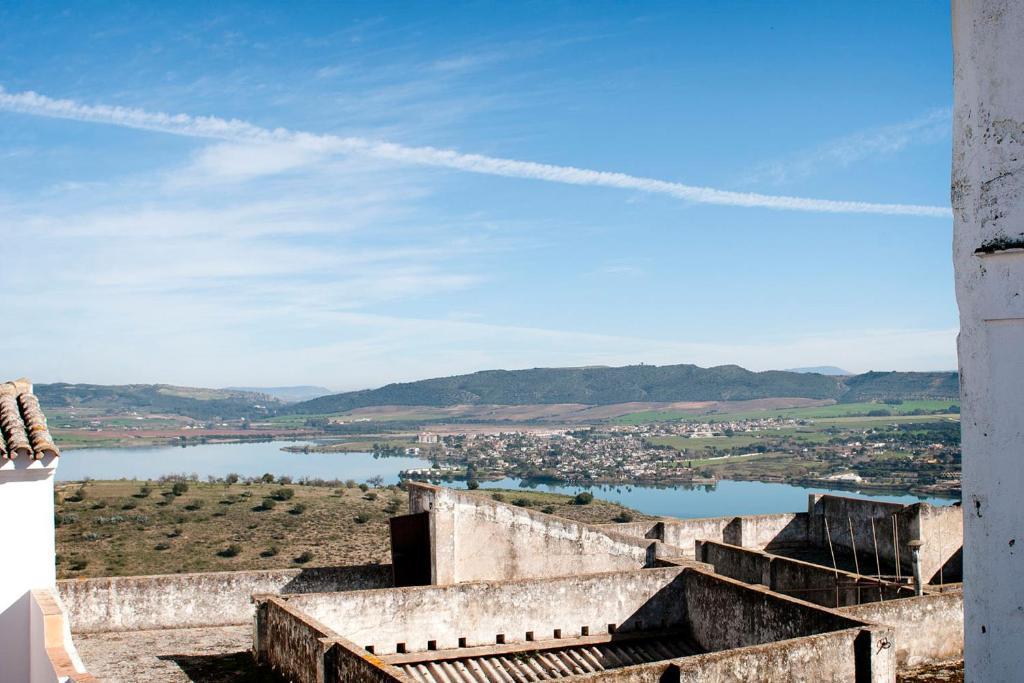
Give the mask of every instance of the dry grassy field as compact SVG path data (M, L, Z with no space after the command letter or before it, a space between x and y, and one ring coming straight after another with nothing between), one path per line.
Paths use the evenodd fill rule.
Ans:
M91 481L84 484L58 485L56 496L58 571L59 578L257 569L390 562L387 517L408 512L407 493L397 487L371 488L365 491L356 486L317 486L275 483L234 484L186 482L188 488L175 495L173 482L115 481ZM611 522L626 514L640 520L643 515L598 499L587 505L574 505L570 497L552 494L510 491L496 493L506 501L582 521ZM494 496L492 491L478 491L478 495Z

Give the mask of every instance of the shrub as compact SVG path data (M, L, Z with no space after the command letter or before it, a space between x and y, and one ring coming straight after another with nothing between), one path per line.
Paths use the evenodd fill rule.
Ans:
M385 511L390 515L394 515L400 510L402 502L400 498L395 497L390 500L386 506Z
M303 552L292 560L296 563L301 564L307 563L312 560L314 555L308 550Z
M107 505L106 501L98 500L91 506L91 509L95 510L104 509Z
M368 491L364 496L365 499L369 501L373 501L377 499L378 497L378 493L374 491Z
M87 568L88 564L88 560L83 558L74 558L69 562L68 566L69 570L74 571L81 571Z
M369 485L365 483L360 483L362 484L359 484L358 488L365 493L369 489Z
M160 542L154 546L154 549L158 551L162 551L167 550L170 548L170 544L169 544L165 542Z
M364 524L370 520L370 516L365 513L361 512L354 515L354 521L359 524Z
M134 510L137 506L137 502L129 500L124 502L121 506L121 510Z
M584 491L579 493L574 497L573 502L576 505L585 505L590 504L593 500L593 495L589 492Z
M475 479L469 479L467 483L467 489L471 490L475 490L479 489L479 481Z
M175 497L180 496L187 492L189 489L189 483L182 481L177 481L172 486L171 492Z
M296 503L292 508L288 510L289 514L295 515L299 515L303 513L307 508L306 504L300 503Z
M276 556L280 552L276 546L271 546L266 549L260 552L260 557L267 558Z
M356 487L356 483L353 479L349 479L345 481L345 487L349 489L355 488Z
M182 535L182 531L180 528L176 528L164 534L168 538L174 538L178 537Z
M273 498L268 497L264 498L260 504L254 508L254 511L267 511L271 510L275 507L276 503Z
M227 558L234 557L238 555L242 552L242 547L238 544L232 544L217 552L219 556Z
M630 512L623 510L616 515L613 520L618 523L628 523L633 521L634 517Z
M185 509L191 511L195 511L200 509L204 507L205 501L200 499L192 500L189 504L185 506Z
M503 502L505 500L505 496L501 493L493 493L492 495L492 499L499 502Z
M289 500L294 497L295 492L293 488L282 487L275 490L271 495L272 498L279 501L285 501Z
M285 485L291 484L293 480L291 476L283 475L278 478L278 482Z
M528 498L519 497L511 500L512 505L520 507L532 507L532 502Z
M556 511L556 507L553 505L547 505L543 507L541 511L547 514L552 514Z

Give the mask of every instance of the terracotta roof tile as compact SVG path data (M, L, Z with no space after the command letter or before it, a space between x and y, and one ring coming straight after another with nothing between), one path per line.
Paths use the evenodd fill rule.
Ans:
M26 378L0 384L0 460L5 460L26 457L39 460L47 456L59 456L59 451L48 430L45 416L40 407L38 399L32 392L32 385Z

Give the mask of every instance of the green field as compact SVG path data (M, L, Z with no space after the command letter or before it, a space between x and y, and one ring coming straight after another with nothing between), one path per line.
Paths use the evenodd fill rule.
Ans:
M682 420L704 422L713 422L777 417L797 419L821 419L851 417L871 417L867 414L873 411L886 410L893 416L907 416L916 411L931 413L938 411L946 412L952 406L959 407L959 401L935 400L909 400L895 405L872 402L851 403L812 407L730 412L701 413L678 411L643 411L618 417L614 422L621 424L639 424Z

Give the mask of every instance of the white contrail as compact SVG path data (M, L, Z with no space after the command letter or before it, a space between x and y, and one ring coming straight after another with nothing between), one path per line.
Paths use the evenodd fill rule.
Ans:
M10 93L0 87L0 109L32 115L120 126L185 136L253 143L281 143L292 144L325 154L360 154L404 163L448 168L483 174L534 179L567 184L610 187L667 195L697 203L818 212L924 216L947 218L952 214L950 208L939 206L876 203L819 199L728 191L624 174L463 153L430 147L414 147L362 138L306 133L281 128L267 129L240 120L145 111L140 109L103 105L87 105L71 100L51 98L34 92Z

